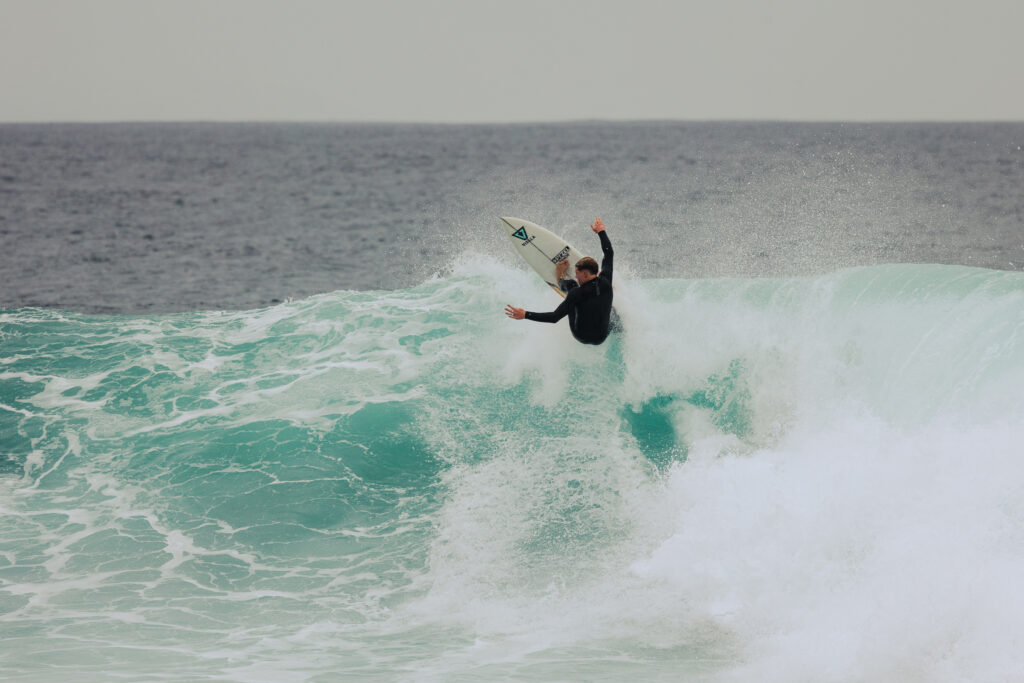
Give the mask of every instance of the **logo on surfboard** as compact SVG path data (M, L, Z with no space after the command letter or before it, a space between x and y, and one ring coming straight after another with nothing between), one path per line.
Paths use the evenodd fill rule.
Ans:
M524 247L532 243L536 239L536 235L528 236L526 230L524 225L511 235L514 238L523 240L520 246Z
M560 250L554 257L551 257L551 262L556 264L561 261L567 258L569 254L570 247L567 245Z

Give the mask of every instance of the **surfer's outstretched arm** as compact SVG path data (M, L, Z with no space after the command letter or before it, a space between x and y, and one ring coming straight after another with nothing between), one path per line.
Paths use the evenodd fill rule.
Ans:
M539 322L554 323L559 321L568 314L569 306L566 299L554 311L547 313L542 313L527 311L525 313L525 318L531 320Z
M568 299L560 304L554 311L547 313L542 313L527 311L510 305L506 305L505 312L508 317L519 320L526 319L540 322L553 323L557 322L567 315L569 308Z

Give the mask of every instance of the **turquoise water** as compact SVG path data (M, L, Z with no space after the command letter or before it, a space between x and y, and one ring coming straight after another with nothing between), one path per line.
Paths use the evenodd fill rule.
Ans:
M558 302L531 274L485 257L418 285L394 291L337 291L258 310L145 316L95 316L40 309L5 309L0 318L0 671L14 680L117 679L334 680L353 677L419 680L470 680L478 677L737 680L999 680L1024 669L1021 577L1024 568L1024 275L954 266L885 266L851 269L809 279L622 280L615 296L627 330L599 348L574 344L565 327L510 321L501 314L506 302L542 311Z

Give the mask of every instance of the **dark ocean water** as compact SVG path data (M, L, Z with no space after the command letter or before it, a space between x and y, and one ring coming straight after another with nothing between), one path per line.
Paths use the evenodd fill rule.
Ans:
M1022 125L592 124L511 127L230 125L0 126L0 679L22 681L654 680L659 681L1012 681L1024 670L1024 282ZM577 344L565 326L507 320L504 304L550 310L560 299L517 259L496 218L510 213L552 227L585 251L598 247L588 221L603 216L615 248L615 301L625 329L598 347Z
M770 276L825 273L842 267L883 263L936 263L1018 270L1024 266L1024 124L582 123L510 126L435 126L210 124L0 125L0 305L57 307L87 312L151 312L249 308L334 290L407 287L446 269L461 256L508 254L493 224L497 215L522 215L584 244L586 225L599 214L614 231L621 260L638 277Z

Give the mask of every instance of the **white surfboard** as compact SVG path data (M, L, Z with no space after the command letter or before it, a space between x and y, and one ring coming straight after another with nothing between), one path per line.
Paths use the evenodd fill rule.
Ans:
M541 277L555 291L564 298L566 294L560 290L556 277L556 264L563 259L569 259L569 268L565 277L573 277L575 263L584 256L559 236L544 228L526 220L510 217L501 217L502 226L512 242L517 252Z

